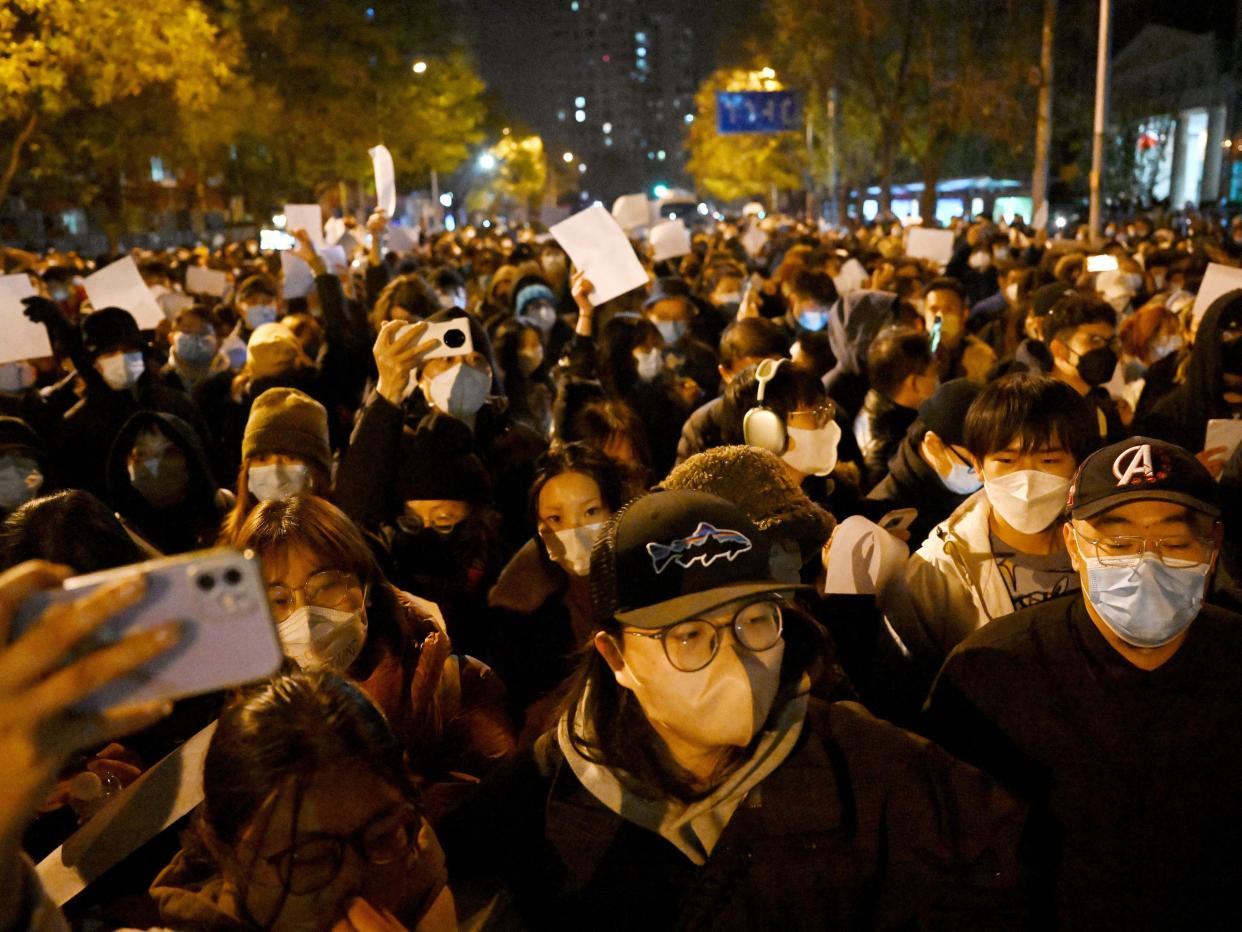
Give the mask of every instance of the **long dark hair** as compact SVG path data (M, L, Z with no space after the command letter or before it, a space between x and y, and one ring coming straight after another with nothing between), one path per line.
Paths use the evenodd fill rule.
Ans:
M609 319L599 335L600 378L609 395L615 397L625 397L640 381L633 351L659 333L658 329L647 319L637 315L619 314Z

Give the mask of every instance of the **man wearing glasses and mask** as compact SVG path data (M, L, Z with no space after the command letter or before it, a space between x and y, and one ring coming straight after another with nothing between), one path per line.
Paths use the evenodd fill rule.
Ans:
M1234 889L1242 872L1242 850L1235 841L1242 824L1242 689L1242 617L1204 603L1222 539L1217 487L1204 466L1180 447L1144 437L1134 437L1096 452L1084 461L1071 488L1064 536L1082 590L997 620L965 639L947 659L925 709L925 732L957 755L994 775L1033 804L1028 837L1039 927L1152 929L1240 927L1242 904Z

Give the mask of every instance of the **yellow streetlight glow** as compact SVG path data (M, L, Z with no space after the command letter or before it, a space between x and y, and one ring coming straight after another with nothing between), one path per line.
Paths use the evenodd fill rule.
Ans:
M422 74L426 72L428 66L426 62L421 60L413 63L412 69L415 74Z
M574 161L574 157L573 152L567 151L562 156L564 163L571 163Z

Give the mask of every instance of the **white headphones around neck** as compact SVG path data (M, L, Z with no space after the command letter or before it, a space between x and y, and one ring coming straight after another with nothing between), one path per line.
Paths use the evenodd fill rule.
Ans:
M745 442L749 445L767 450L779 456L785 452L788 441L786 425L782 416L764 404L766 387L786 360L782 358L776 359L765 359L758 364L755 377L758 387L756 405L746 412L743 419L743 434Z

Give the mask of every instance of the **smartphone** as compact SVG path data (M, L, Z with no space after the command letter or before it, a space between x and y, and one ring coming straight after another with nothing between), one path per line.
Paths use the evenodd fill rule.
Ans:
M282 251L294 249L297 245L295 237L285 231L262 229L260 233L260 248L264 251Z
M473 351L473 343L468 320L464 316L437 323L430 323L422 338L423 341L437 339L441 344L425 355L423 360L461 356L467 355Z
M138 670L99 689L77 704L83 711L98 711L117 705L165 699L172 700L236 686L273 675L281 665L282 653L268 604L257 558L251 553L217 548L70 578L60 588L38 592L19 607L13 624L13 638L21 635L51 606L75 600L104 584L138 571L146 577L146 591L139 602L108 620L66 658L66 665L131 633L176 620L183 624L181 640L175 647Z
M918 513L917 509L913 508L895 509L887 513L882 517L879 523L880 527L890 531L907 530L916 518Z
M937 352L941 341L943 323L941 315L936 315L929 337L930 349L933 354Z
M1086 267L1088 272L1095 273L1111 271L1115 271L1119 268L1117 258L1112 255L1097 255L1088 257Z

